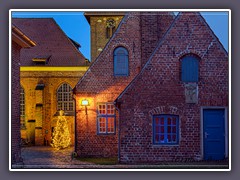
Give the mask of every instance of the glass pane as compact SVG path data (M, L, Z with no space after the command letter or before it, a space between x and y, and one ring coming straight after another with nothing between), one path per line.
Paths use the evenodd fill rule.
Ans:
M176 125L176 118L173 118L172 123L172 125Z
M172 129L172 133L176 133L176 126L173 126Z
M171 133L171 126L168 126L167 129L167 133Z
M176 142L176 135L173 135L172 137L172 141L175 142Z
M169 116L167 120L168 125L171 125L171 118Z
M114 131L114 118L108 118L108 132L113 133Z
M164 118L162 116L161 121L161 125L164 125Z
M161 135L160 137L160 141L163 142L164 142L164 135Z
M99 132L106 132L106 118L99 118Z
M161 131L159 132L164 133L164 126L161 126Z
M156 117L155 120L155 124L158 124L156 125L160 124L160 122L159 117Z
M172 135L168 135L167 138L167 142L171 142L172 141L171 136Z

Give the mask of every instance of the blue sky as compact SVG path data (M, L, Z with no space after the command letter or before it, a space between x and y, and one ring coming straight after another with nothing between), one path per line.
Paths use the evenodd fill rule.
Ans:
M80 50L86 58L90 59L90 27L82 12L66 12L68 11L60 12L61 11L57 12L58 11L52 12L40 12L34 11L30 12L30 11L26 12L22 11L13 11L12 13L12 17L31 18L50 18L48 17L54 18L57 23L62 29L66 34L69 37L78 42L81 46ZM229 29L228 24L229 26L228 19L228 12L201 12L202 15L205 19L213 31L217 36L222 44L223 44L224 48L228 51L228 37Z

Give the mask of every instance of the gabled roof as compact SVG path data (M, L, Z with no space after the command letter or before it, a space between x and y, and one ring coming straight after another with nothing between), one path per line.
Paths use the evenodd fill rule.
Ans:
M224 47L207 23L204 18L203 18L199 12L180 12L169 27L168 29L161 39L159 40L158 44L155 49L152 53L147 62L144 66L140 72L128 85L120 95L116 98L115 102L118 102L122 97L127 92L129 88L131 88L138 79L142 76L144 72L147 68L151 62L154 56L159 50L160 49L162 44L164 43L166 39L169 35L171 31L174 27L180 20L181 16L186 15L193 15L197 16L204 25L210 35L222 51L224 52L225 56L228 56L228 54ZM205 53L203 53L203 55L204 57Z
M21 66L34 66L39 65L31 59L41 57L49 57L48 61L43 66L81 66L85 65L85 58L80 51L76 48L75 44L71 41L57 24L53 18L13 18L12 23L21 29L25 33L27 34L30 39L34 39L36 46L28 49L23 49L21 52L20 63L21 61Z

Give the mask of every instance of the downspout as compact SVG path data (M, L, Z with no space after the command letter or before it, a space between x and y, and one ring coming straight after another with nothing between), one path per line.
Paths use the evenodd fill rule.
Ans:
M120 162L120 110L117 106L118 102L117 104L117 100L115 100L114 103L114 105L118 112L118 118L119 116L118 121L118 162Z
M75 87L73 90L73 97L75 109L74 118L75 116L74 129L74 137L75 135L74 144L74 152L78 152L76 151L77 149L77 134L76 136L77 132L76 134L77 130L77 127L76 129L77 125L77 118L76 113L77 115L76 102L76 96Z

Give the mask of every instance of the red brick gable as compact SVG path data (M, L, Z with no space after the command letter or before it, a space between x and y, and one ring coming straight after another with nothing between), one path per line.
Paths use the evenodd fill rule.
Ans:
M75 93L91 93L95 94L108 91L108 87L113 87L113 89L109 89L109 93L112 93L115 98L119 95L122 91L131 81L135 77L139 71L140 66L141 50L140 52L141 47L140 28L139 24L140 22L140 17L138 12L134 13L130 13L125 16L119 24L118 28L105 47L101 53L78 83L75 88ZM123 46L128 50L129 56L129 76L125 77L114 77L113 62L113 53L114 49L119 46Z
M23 49L21 52L21 66L34 66L37 64L32 61L33 58L49 57L48 62L45 66L80 66L85 65L85 58L82 54L74 45L71 41L52 18L13 18L12 23L18 26L22 30L31 38L35 40L36 46L32 48L28 49Z
M170 27L154 51L146 64L142 70L117 99L119 109L119 129L120 133L119 138L119 158L121 163L148 163L164 161L175 161L198 160L202 155L201 147L203 130L201 128L201 108L206 107L215 108L213 107L228 108L228 55L214 34L199 13L190 13L180 13ZM175 115L179 117L179 142L175 146L154 144L153 128L154 128L153 115L167 115ZM193 53L199 57L199 80L196 84L198 93L197 103L186 103L185 96L185 83L181 81L181 65L180 61L181 57L189 53Z
M119 25L118 28L112 37L106 45L102 52L86 73L75 87L75 92L84 93L99 93L106 90L106 87L115 86L111 89L111 93L118 95L122 92L123 88L127 86L131 81L131 79L137 75L146 62L152 52L156 46L158 41L164 34L175 17L174 14L167 12L131 12L127 13ZM114 49L119 46L126 47L129 52L129 65L130 77L126 78L122 77L115 78L113 74L113 53Z
M221 43L218 38L211 29L203 17L197 12L180 12L161 39L159 41L157 46L153 52L142 70L133 80L119 96L115 101L121 101L121 99L131 86L134 86L134 84L137 79L141 79L141 77L145 70L154 68L152 69L156 70L156 69L151 62L153 61L153 57L157 57L156 53L167 54L171 54L172 58L176 58L180 59L180 57L188 53L193 53L197 55L201 58L204 58L209 55L209 52L213 47L218 49L220 52L219 59L228 58L228 54ZM158 63L162 62L159 58Z

